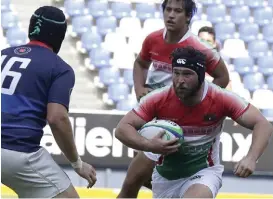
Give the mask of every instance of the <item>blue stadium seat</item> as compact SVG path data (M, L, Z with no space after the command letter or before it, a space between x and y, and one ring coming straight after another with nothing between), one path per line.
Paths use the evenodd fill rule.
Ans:
M235 7L231 8L230 13L231 21L236 24L241 24L249 21L250 15L250 11L249 7L245 6Z
M268 86L268 90L269 89L273 90L273 75L269 76L266 82Z
M64 2L64 5L65 11L68 15L70 17L79 16L77 15L82 15L84 14L85 4L84 0L77 1L73 0L68 0Z
M4 30L8 30L6 29L14 27L18 26L18 19L17 14L16 16L13 12L9 11L11 12L7 12L1 13L1 25Z
M253 14L254 18L254 22L257 23L262 26L269 23L272 23L273 14L272 9L271 7L265 7L263 8L258 8L254 10Z
M255 68L254 67L254 62L252 58L250 57L238 57L240 58L235 58L233 62L234 66L234 70L238 72L238 73L242 75L247 73L256 72Z
M244 0L244 4L251 8L258 8L263 7L264 0Z
M238 6L239 7L243 5L244 4L243 0L223 0L223 4L228 7L233 7Z
M266 40L268 43L273 44L273 23L271 23L266 25L265 25L262 30L262 32L264 40Z
M89 52L90 64L94 65L97 68L109 67L110 66L110 62L111 56L110 52L104 49L98 48L96 48Z
M268 6L269 6L273 7L273 0L268 0Z
M262 112L263 116L264 114L264 117L269 118L273 118L273 109L266 109L262 110Z
M132 8L132 4L129 2L113 2L111 5L112 15L116 17L117 19L121 19L123 17L130 17L131 15Z
M11 11L11 5L10 7L11 3L11 0L1 0L1 13L9 11Z
M124 83L128 84L129 86L133 86L134 85L133 78L133 70L131 69L125 69L123 75Z
M216 5L220 3L222 1L216 0L198 0L198 2L205 6Z
M100 34L96 32L88 32L90 31L83 33L81 37L81 42L82 48L83 48L88 52L93 49L95 48L99 48L102 42L102 38Z
M222 22L225 20L226 13L226 9L224 5L220 4L222 5L213 5L208 7L206 12L207 16L207 20L208 20L213 23L217 23Z
M244 87L250 91L250 92L254 92L255 90L263 88L265 82L263 74L259 73L250 73L252 74L247 74L243 77L243 81Z
M155 16L156 11L156 7L155 4L151 3L147 4L149 3L137 3L136 6L136 15L139 19L144 20L150 18L154 18Z
M18 28L10 28L12 29L8 29L7 34L6 32L7 41L10 46L17 46L21 45L26 44L27 38L27 37L26 33L22 30Z
M273 75L273 57L271 56L266 56L262 57L258 58L258 59L257 63L259 72L263 73L265 75Z
M264 40L255 40L250 42L249 42L248 46L248 50L250 55L255 58L261 57L267 55L269 48L268 43Z
M104 16L108 16L108 12L107 14L108 8L108 1L104 0L98 0L94 1L89 1L87 5L87 7L89 11L90 14L95 18Z
M244 23L239 26L239 38L245 41L245 42L249 42L254 40L258 38L257 37L259 33L259 26L257 24L253 23Z
M129 111L136 107L137 103L137 100L136 99L132 99L128 98L130 99L126 99L118 101L116 108L117 106L117 110L124 111Z
M127 99L129 94L129 88L127 84L119 83L115 84L111 84L108 88L108 98L114 101L115 102L117 102L124 99Z
M109 16L111 17L101 17L97 18L96 25L97 25L97 29L100 34L104 36L105 35L110 32L114 32L116 30L117 24L117 19L113 16Z
M235 29L235 24L231 22L221 22L223 23L219 23L215 25L215 29L217 38L221 40L221 41L232 38L234 37Z
M120 76L120 72L117 68L111 67L107 68L103 68L99 70L99 81L106 86L108 86L112 84L118 83L119 81Z
M84 16L76 16L73 18L72 19L72 31L78 35L79 36L86 32L92 28L92 16L88 15Z

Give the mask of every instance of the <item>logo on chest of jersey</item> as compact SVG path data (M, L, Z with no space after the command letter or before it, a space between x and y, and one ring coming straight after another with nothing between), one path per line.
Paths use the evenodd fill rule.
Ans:
M155 70L159 71L163 71L169 73L173 72L172 71L172 65L167 63L154 60L152 60L153 62L153 66Z
M217 118L216 114L212 113L207 113L209 114L204 115L204 121L207 122L212 122L217 120Z

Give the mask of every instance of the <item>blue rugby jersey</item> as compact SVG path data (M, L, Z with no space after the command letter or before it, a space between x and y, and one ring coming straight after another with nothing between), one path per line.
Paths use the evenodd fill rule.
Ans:
M47 103L58 103L64 105L68 110L71 92L74 86L75 80L75 75L73 69L49 48L44 44L35 41L23 46L13 47L2 50L1 55L1 76L2 80L1 85L1 140L2 148L24 152L32 152L37 151L40 147L40 141L43 135L43 129L46 125L47 107Z

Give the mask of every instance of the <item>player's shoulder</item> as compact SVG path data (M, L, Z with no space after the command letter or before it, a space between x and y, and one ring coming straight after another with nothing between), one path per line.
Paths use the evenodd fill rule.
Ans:
M157 30L153 32L152 32L146 36L146 40L156 40L162 38L163 38L164 29L159 29L161 30Z
M173 86L169 85L167 86L163 86L165 87L158 88L152 91L146 95L141 98L140 103L147 102L145 101L150 101L157 102L164 101L164 99L168 98L169 95L172 87Z

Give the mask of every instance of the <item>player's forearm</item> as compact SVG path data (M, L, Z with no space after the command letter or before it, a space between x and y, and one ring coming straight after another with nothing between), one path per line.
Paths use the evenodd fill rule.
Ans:
M252 143L250 147L250 149L247 155L249 157L250 157L256 161L259 159L259 158L263 153L270 141L273 130L273 128L271 124L269 122L265 121L262 121L260 122L254 126L252 137Z
M217 85L223 88L226 88L229 83L229 78L225 76L220 76L222 77L218 77L214 78L212 82Z
M134 64L133 73L133 77L134 85L136 92L137 96L138 94L138 90L142 90L140 89L143 88L145 84L147 77L148 69L142 66L141 65L137 60L136 60Z
M76 148L72 131L72 128L70 123L69 118L64 116L64 117L58 119L53 122L49 123L50 126L54 137L59 147L64 154L70 162L76 162L79 156Z
M138 134L134 127L129 124L123 124L118 126L115 132L115 137L120 140L123 144L131 148L138 150L145 151L149 151L149 141L145 138Z

